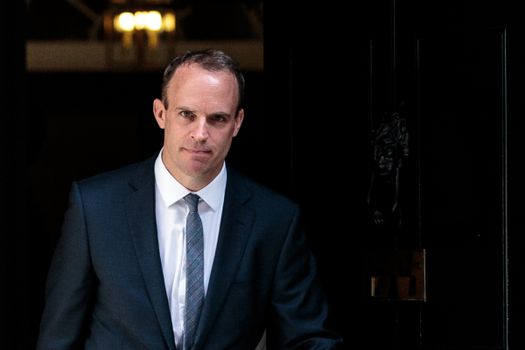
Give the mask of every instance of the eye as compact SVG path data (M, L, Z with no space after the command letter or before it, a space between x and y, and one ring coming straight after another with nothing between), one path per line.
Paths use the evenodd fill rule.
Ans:
M191 111L187 110L181 110L179 113L179 114L182 118L189 119L193 119L195 118L195 114Z
M225 123L228 121L228 117L227 115L219 114L214 114L209 117L209 119L211 122L220 123Z

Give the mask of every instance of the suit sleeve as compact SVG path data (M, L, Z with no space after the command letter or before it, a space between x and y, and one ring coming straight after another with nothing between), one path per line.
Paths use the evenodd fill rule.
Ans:
M93 271L91 263L89 244L80 191L77 184L73 183L70 193L69 202L69 207L65 215L62 233L56 248L47 277L45 305L41 321L37 350L53 350L82 348L87 324L90 318L91 302L96 280Z
M276 271L272 296L272 311L268 333L268 349L340 349L341 338L326 327L328 315L328 306L324 294L317 281L315 261L313 256L306 244L304 235L299 225L299 213L297 209L291 221L279 258Z

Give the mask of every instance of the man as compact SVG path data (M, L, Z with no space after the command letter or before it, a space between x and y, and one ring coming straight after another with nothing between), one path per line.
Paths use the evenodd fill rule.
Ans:
M290 201L254 183L225 165L225 158L243 122L244 114L241 104L245 80L233 60L221 51L206 50L187 53L174 59L164 73L162 100L154 100L153 110L157 123L164 131L164 145L158 156L144 162L78 182L73 184L62 233L49 272L46 294L46 303L41 324L38 349L254 349L266 329L268 349L335 349L341 340L326 328L327 306L321 291L315 280L315 265L300 230L298 208ZM199 237L203 242L185 245L186 241L196 242L193 237ZM202 251L198 254L190 246L200 247Z

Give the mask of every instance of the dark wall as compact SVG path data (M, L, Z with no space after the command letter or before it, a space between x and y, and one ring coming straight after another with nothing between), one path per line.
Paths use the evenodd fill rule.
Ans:
M282 61L266 71L276 85L283 76L290 77L287 95L281 99L281 109L290 108L292 147L292 192L304 208L307 233L318 259L322 279L330 297L336 326L346 337L349 349L356 343L367 349L505 349L509 344L519 347L523 341L516 331L523 319L521 297L521 221L516 216L522 206L519 201L522 192L519 154L523 124L521 120L523 60L522 38L525 32L513 4L506 2L445 1L438 4L413 1L397 1L342 4L330 0L317 7L299 6L286 10L266 5L271 37L266 37L274 63L278 56ZM372 222L371 209L366 200L373 169L371 136L384 114L399 111L406 122L409 134L409 155L403 159L400 196L402 223L380 231ZM423 248L426 252L427 302L381 300L370 298L369 251L393 250Z
M371 15L363 4L345 3L349 10L333 2L314 7L300 6L285 9L281 6L270 3L265 4L265 55L266 107L272 106L267 115L287 112L290 145L282 150L290 153L291 180L290 195L302 205L306 234L316 256L321 280L328 294L333 317L333 324L348 340L349 349L354 344L365 344L368 340L364 333L366 326L366 285L363 274L363 245L367 239L367 209L365 203L369 180L370 125L368 93L368 29L366 18ZM284 120L279 127L285 128Z
M21 330L25 317L30 313L20 294L29 286L25 277L30 267L23 251L28 244L25 224L27 220L26 214L25 139L24 131L26 127L24 89L25 84L24 11L24 2L1 3L0 5L0 81L0 160L1 164L0 179L0 296L0 348L10 348L18 342L24 343L23 332L16 341L11 335Z

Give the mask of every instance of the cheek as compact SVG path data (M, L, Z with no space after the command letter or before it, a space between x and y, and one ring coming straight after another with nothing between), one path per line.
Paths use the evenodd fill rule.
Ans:
M229 150L232 143L232 139L235 135L236 134L232 131L231 131L224 135L222 135L221 141L222 139L221 146L224 150L226 152Z
M170 142L180 139L182 134L183 134L183 128L179 125L173 121L167 119L166 123L165 132L165 136L169 137L170 138Z

